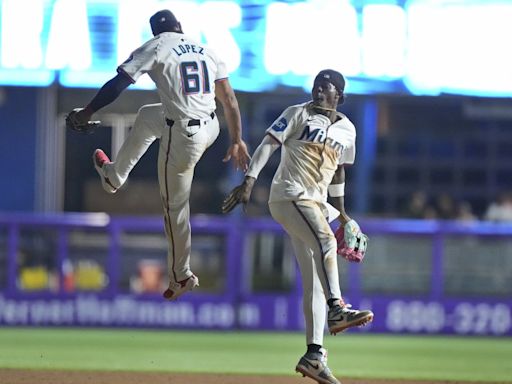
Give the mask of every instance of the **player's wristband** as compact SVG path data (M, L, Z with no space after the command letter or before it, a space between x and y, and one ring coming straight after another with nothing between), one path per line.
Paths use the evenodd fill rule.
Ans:
M328 192L331 197L340 197L344 196L345 187L345 183L340 183L342 184L332 184L328 186Z

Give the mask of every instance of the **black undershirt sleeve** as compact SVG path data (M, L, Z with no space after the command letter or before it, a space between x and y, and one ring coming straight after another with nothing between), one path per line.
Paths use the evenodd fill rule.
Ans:
M95 112L116 100L119 95L131 84L132 84L132 80L122 73L118 73L117 75L107 82L101 88L89 104L88 107L92 112Z

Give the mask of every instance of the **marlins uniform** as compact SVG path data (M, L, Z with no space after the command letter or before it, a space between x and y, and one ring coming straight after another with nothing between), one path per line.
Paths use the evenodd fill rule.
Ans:
M344 164L353 164L355 157L355 146L356 132L354 126L345 115L337 112L336 107L344 101L345 80L342 74L329 68L319 72L315 78L311 93L312 101L287 108L268 129L265 136L253 155L244 181L230 192L223 202L223 212L230 212L238 203L248 203L256 179L274 151L281 147L281 159L271 184L269 207L273 218L282 225L290 237L301 272L303 291L303 307L306 329L307 350L296 366L296 371L323 384L340 384L327 365L327 352L323 345L323 338L326 321L332 335L352 327L364 325L373 319L373 312L366 310L354 310L343 299L340 291L337 258L339 248L343 257L354 254L358 240L361 248L360 258L364 257L366 239L356 222L347 215L344 206ZM343 232L345 244L338 243L328 221L331 211L336 211L333 218L338 218ZM334 199L335 209L326 202L328 194Z
M307 344L323 345L323 336L326 319L326 299L341 298L336 252L337 244L327 219L327 189L339 164L353 164L355 157L355 144L356 134L355 127L346 116L338 112L339 119L333 124L328 117L314 112L311 102L288 107L265 133L281 145L281 160L272 182L269 201L270 212L275 220L281 224L289 235L300 267L304 292L303 299ZM250 168L246 175L257 178L257 174Z
M149 20L154 37L133 52L128 59L117 68L117 74L104 84L85 108L75 108L66 116L66 126L83 133L98 124L90 120L94 113L115 100L131 83L135 83L142 74L148 74L156 85L162 103L143 106L139 111L131 132L119 151L117 160L114 164L101 149L95 149L93 156L93 163L104 189L110 193L115 193L125 182L131 170L153 141L160 137L158 174L165 219L165 229L169 244L168 259L170 285L163 293L164 299L175 300L199 284L198 279L190 269L191 233L189 219L189 198L195 165L209 146L215 141L219 134L219 123L214 112L217 98L223 107L231 140L231 144L223 161L233 160L237 166L245 171L250 157L245 143L242 139L242 129L239 109L236 97L227 77L226 65L207 47L183 34L181 24L171 11L165 9L153 14Z
M219 123L214 112L216 107L215 98L215 81L227 78L226 66L212 50L181 33L165 32L159 34L134 51L127 60L118 67L118 71L129 77L134 83L142 74L147 73L155 83L162 103L143 106L140 110L131 133L121 148L115 163L107 164L103 167L106 177L115 185L122 185L133 167L155 139L161 138L158 162L158 172L161 196L164 208L166 236L169 242L168 259L169 277L171 282L180 282L192 276L190 269L191 234L189 220L189 198L195 166L207 148L215 141L219 134Z

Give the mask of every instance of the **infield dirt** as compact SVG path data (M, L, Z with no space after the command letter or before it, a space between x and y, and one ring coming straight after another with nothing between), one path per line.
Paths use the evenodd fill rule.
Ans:
M189 374L163 373L123 372L73 371L39 370L0 369L0 383L5 384L147 384L190 384L194 383L211 384L315 384L315 382L300 375L294 376L231 375L211 374ZM354 379L339 377L343 384L476 384L476 381L469 382L455 381L422 381L400 380Z

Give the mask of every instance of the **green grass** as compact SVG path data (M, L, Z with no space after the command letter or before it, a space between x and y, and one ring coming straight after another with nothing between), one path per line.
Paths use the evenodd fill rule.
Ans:
M296 362L305 349L303 333L259 333L147 331L101 329L3 328L0 332L0 368L152 371L293 375ZM329 350L329 365L335 374L345 377L369 378L488 381L512 383L512 339L502 338L480 338L366 335L348 333L334 337L326 336L325 345Z

